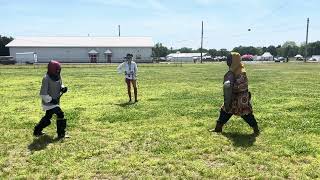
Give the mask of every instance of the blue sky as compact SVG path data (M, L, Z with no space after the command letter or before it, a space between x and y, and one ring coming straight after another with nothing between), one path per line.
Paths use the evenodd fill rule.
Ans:
M166 0L56 0L0 0L1 23L0 34L16 37L21 36L87 36L88 32L92 36L117 36L117 26L121 24L121 36L152 36L155 43L160 42L169 47L177 48L185 46L195 48L200 48L201 21L204 20L204 48L225 48L230 49L238 45L249 46L264 46L281 44L287 40L295 41L299 44L305 41L306 27L306 18L310 17L310 24L309 41L320 40L320 1L316 0L184 0L171 1Z

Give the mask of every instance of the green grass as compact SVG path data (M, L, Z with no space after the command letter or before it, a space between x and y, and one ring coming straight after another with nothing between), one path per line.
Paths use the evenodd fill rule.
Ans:
M109 178L171 178L192 179L196 178L219 179L233 178L280 179L286 178L299 179L320 179L320 64L287 63L267 64L251 64L246 66L249 78L249 84L253 97L254 112L262 131L260 137L254 138L249 135L253 132L244 121L234 116L225 127L223 134L210 133L206 130L214 127L223 100L221 87L226 65L222 63L211 64L174 66L170 65L141 65L139 69L139 104L125 105L127 98L123 76L117 74L114 66L66 66L62 72L64 82L69 88L69 92L62 97L62 107L68 120L68 132L71 138L63 141L55 141L55 118L49 127L45 129L48 135L41 138L33 138L32 131L34 126L44 114L40 105L39 90L42 77L46 71L44 66L37 67L29 66L0 66L0 133L0 179L15 178L29 179L94 178L102 179Z

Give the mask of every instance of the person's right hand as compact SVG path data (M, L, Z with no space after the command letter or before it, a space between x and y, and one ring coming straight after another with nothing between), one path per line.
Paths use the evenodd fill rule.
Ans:
M62 89L61 87L61 92L65 93L69 90L68 89L67 87L63 87Z

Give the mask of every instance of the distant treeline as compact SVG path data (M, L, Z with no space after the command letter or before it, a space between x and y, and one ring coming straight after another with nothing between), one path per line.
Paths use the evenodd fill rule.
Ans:
M265 52L270 52L273 56L292 57L296 56L298 54L305 56L305 44L303 44L299 46L293 41L288 41L281 45L275 46L271 45L267 47L263 47L243 46L236 47L231 51L235 51L238 52L242 55L246 54L257 55L261 55ZM175 53L175 52L179 51L182 53L197 53L201 52L200 48L198 49L194 49L186 47L185 47L178 49L170 49L164 46L160 43L157 43L153 49L153 57L164 57L171 53ZM320 55L320 41L316 41L308 44L308 56L316 55ZM202 52L207 53L214 57L217 56L224 56L228 54L230 52L226 49L222 49L218 50L214 49L203 49L203 51Z

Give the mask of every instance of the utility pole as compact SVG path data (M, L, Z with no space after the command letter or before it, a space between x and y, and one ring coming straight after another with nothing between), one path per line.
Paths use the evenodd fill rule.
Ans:
M118 32L120 38L120 25L118 25Z
M202 58L203 44L203 22L202 20L202 24L201 35L201 45L200 52L201 54L200 61L202 64Z
M306 37L305 52L305 57L304 62L306 62L308 54L308 38L309 24L309 18L307 18L307 26Z

